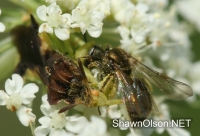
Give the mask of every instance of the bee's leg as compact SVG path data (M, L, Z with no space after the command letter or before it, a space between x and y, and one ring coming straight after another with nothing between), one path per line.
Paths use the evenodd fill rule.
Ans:
M95 68L93 67L98 68L104 68L102 64L98 61L93 61L95 62L91 62L87 67L90 69Z
M61 109L60 109L58 113L61 113L66 111L76 106L77 104L78 103L74 103L69 105L68 105L65 107Z
M110 73L106 78L102 85L101 84L100 91L103 92L103 91L106 86L106 84L107 86L109 81L112 77L112 75Z
M100 107L98 105L98 110L100 116L101 114Z

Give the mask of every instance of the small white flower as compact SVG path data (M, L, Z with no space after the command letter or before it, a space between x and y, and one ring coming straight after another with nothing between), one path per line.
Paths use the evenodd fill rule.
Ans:
M0 23L0 32L3 32L5 30L5 26L1 21ZM1 8L0 10L0 16L1 14Z
M128 0L117 0L119 1L112 0L112 13L113 13L115 18L120 24L124 25L129 28L134 30L137 35L140 34L141 30L142 32L147 25L148 27L148 16L147 12L149 9L148 5L141 3L134 4Z
M66 112L62 113L58 113L57 107L54 104L53 106L49 105L48 101L47 100L47 95L44 95L42 98L43 104L41 105L41 109L42 113L46 116L41 117L39 120L41 126L37 127L34 132L36 136L44 136L48 134L50 135L48 136L63 135L73 135L73 133L79 133L84 129L88 122L86 118L84 117L80 117L74 116L66 117Z
M111 119L115 119L126 120L130 120L125 104L121 104L119 105L112 105L106 108L107 107L101 107L101 110L100 110L102 114L101 116L105 118L108 113L108 117ZM119 128L122 130L124 130L128 129L128 128L120 126Z
M112 8L112 13L114 14L114 18L121 24L118 28L118 30L122 38L122 40L120 41L122 45L122 48L129 52L130 53L134 54L140 52L142 52L138 50L143 49L144 45L146 45L146 38L151 29L149 21L149 15L147 12L149 9L148 5L141 3L134 4L128 0L121 0L115 1L113 0L112 3L113 4L111 8Z
M200 20L199 16L200 8L200 1L198 0L191 0L189 1L176 1L176 3L178 10L182 16L194 24L199 32L200 32Z
M125 45L129 45L133 43L134 42L138 44L142 43L146 37L145 31L141 30L137 32L133 29L129 30L127 27L123 26L119 26L118 29L122 38L121 43Z
M134 31L135 30L130 30L125 26L119 26L118 29L119 32L121 37L123 38L120 41L120 42L122 45L121 47L129 53L134 54L138 53L139 51L140 53L140 48L142 48L145 44L144 45L143 41L145 38L145 33L144 36L141 32L141 35L136 35Z
M62 15L62 11L58 5L57 5L56 2L52 3L51 4L51 5L47 7L45 5L38 7L36 12L37 12L38 17L43 21L46 21L46 23L41 24L39 28L39 32L41 33L42 32L53 33L53 28L55 33L55 34L59 39L64 40L69 39L70 35L70 29L72 21L71 15L67 13L63 14Z
M190 84L193 90L193 94L194 92L193 96L188 99L187 100L187 101L192 102L194 102L195 101L197 97L195 96L200 95L200 89L199 91L200 85L200 78L199 74L200 76L200 70L199 72L200 66L200 61L198 61L196 62L188 65L188 69L192 69L192 70L188 75L191 82Z
M80 27L82 34L84 34L87 30L89 34L89 35L93 37L99 37L102 32L102 28L103 24L102 22L106 15L108 15L110 11L110 8L109 1L101 0L91 1L93 0L82 0L77 7L73 10L72 11L72 17L75 22L72 26L73 27Z
M35 116L31 111L33 110L22 105L32 104L31 103L35 97L34 93L38 92L39 89L37 85L33 83L26 84L23 88L23 80L21 76L17 74L13 74L12 76L12 80L8 79L6 80L5 84L5 88L6 92L2 91L0 91L0 105L6 105L7 109L11 110L12 111L16 111L18 117L20 121L24 126L28 126L31 122L34 122L36 117Z
M91 122L87 124L85 128L78 136L106 136L107 129L106 122L102 119L98 117L94 116L91 116L90 121Z
M121 116L121 111L117 108L119 108L118 105L111 105L113 106L109 106L108 113L110 118L113 119L120 118Z
M158 107L159 105L159 112L158 114L154 116L154 120L159 121L169 121L167 122L171 123L170 115L168 106L162 102L166 99L163 97L156 97L156 100L155 98L157 105ZM190 136L190 133L184 129L176 127L170 128L157 127L156 129L155 129L158 134L160 134L164 132L165 129L170 135L170 136L174 136L174 135L178 136L182 136L182 135L186 136Z

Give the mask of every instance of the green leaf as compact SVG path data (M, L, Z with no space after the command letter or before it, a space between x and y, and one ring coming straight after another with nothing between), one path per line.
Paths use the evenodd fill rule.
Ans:
M13 72L17 65L19 61L19 57L17 55L17 50L14 46L12 47L11 47L0 54L0 65L1 63L0 70L1 75L0 78L0 82L2 85L2 81L4 84L5 79L7 79Z

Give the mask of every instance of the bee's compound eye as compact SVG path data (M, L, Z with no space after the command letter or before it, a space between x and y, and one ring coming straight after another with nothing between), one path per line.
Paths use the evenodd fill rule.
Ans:
M99 91L95 90L91 90L91 94L94 96L99 96Z
M94 56L98 55L98 52L102 52L103 51L100 47L95 45L96 46L92 47L89 53L90 56Z
M98 46L95 46L90 50L89 55L93 60L102 60L103 56L104 58L105 53L103 49Z

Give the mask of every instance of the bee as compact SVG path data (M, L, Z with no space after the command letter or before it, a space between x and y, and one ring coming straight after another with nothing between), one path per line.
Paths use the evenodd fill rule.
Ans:
M147 117L155 106L150 92L149 81L153 85L157 87L173 100L181 100L189 97L193 95L193 91L192 91L191 87L184 83L175 80L163 74L157 72L153 70L146 66L130 55L122 49L118 48L109 48L105 49L105 50L98 46L95 46L91 48L84 64L91 72L95 73L94 71L96 70L98 74L94 74L97 80L102 82L100 87L100 91L104 93L108 99L112 99L116 93L125 104L131 121L142 121L147 118ZM113 83L115 92L110 91L110 89L106 89L109 83Z
M46 86L48 91L48 100L49 104L54 105L58 104L59 102L63 101L68 105L62 109L58 112L63 112L79 104L83 104L89 107L93 106L96 101L93 101L91 88L87 80L82 64L80 60L76 63L67 57L55 51L48 49L44 49L43 44L44 41L38 36L38 25L33 16L31 14L31 26L20 25L13 29L11 33L12 35L13 41L17 48L19 52L21 59L15 71L17 73L21 75L25 74L26 69L30 69L37 72L37 73L43 82Z

